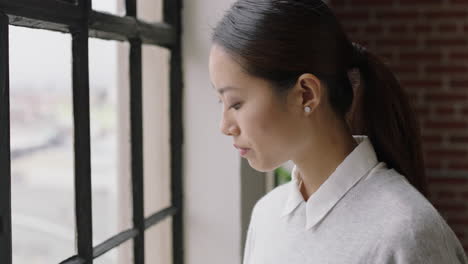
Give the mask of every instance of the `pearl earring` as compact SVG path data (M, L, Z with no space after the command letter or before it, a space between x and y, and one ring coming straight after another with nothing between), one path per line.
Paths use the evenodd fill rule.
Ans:
M308 106L307 106L304 108L305 112L309 113L311 110L312 109Z

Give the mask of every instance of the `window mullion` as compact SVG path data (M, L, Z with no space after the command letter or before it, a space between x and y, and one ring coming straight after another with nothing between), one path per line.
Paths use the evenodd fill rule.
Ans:
M142 83L142 44L141 39L135 38L129 39L130 45L130 94L131 150L131 166L132 180L133 222L134 228L138 230L138 234L134 239L133 247L134 253L134 264L144 264L145 260L145 230L144 207L143 162L143 136ZM137 9L136 0L126 0L126 15L137 19Z
M172 224L173 244L173 264L184 264L184 252L183 197L183 148L182 146L184 137L183 132L183 100L182 53L181 37L182 27L181 19L182 11L182 0L163 0L163 22L168 24L173 28L175 37L174 43L171 47L170 70L170 81L169 85L170 93L170 146L171 164L170 168L171 176L171 202L173 207L177 208L177 214L174 215Z
M143 141L142 106L142 58L141 41L137 40L130 40L130 95L131 139L131 160L132 182L133 206L133 220L134 226L138 231L138 235L134 240L134 252L135 264L144 264L144 239L145 235L144 232L145 228L144 223L144 199L143 176Z
M92 221L92 203L91 174L90 126L89 81L89 54L88 31L88 16L90 11L91 5L89 0L80 1L79 5L83 14L83 19L79 28L72 31L72 46L73 104L74 126L74 140L75 202L76 224L77 248L79 258L85 260L87 264L93 264Z
M11 162L10 139L10 133L9 78L9 55L8 16L1 12L0 13L0 98L0 259L3 263L8 264L12 263L11 206Z
M39 1L35 0L16 0L12 1L0 0L0 6L4 12L10 15L17 16L19 17L14 19L15 20L25 17L40 20L49 23L64 24L70 26L77 26L82 17L77 6L73 4L54 0L43 0ZM30 20L30 25L34 28L34 21Z
M134 240L134 252L135 264L144 264L144 240L145 235L144 214L144 199L143 176L143 132L142 109L142 59L141 40L130 40L130 95L131 139L131 159L133 206L133 220L134 226L138 231L138 235Z

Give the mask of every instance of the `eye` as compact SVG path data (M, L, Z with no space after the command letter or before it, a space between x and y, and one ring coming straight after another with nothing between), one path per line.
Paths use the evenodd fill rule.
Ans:
M238 110L240 107L241 103L237 103L233 105L229 108L235 108L233 109Z
M231 108L235 108L233 109L238 110L240 107L241 103L237 103L232 105L228 108L230 109ZM223 102L220 100L218 100L218 103L220 104Z

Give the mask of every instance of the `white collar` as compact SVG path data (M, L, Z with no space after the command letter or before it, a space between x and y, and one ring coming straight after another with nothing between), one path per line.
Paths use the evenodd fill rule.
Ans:
M306 230L316 225L334 206L347 192L353 186L374 167L378 164L378 160L371 142L367 136L359 135L354 136L354 138L358 144L354 149L343 161L319 188L308 199L306 203ZM290 214L301 202L305 202L303 197L298 187L299 178L296 165L294 165L291 176L293 181L288 190L289 196L283 209L282 216Z

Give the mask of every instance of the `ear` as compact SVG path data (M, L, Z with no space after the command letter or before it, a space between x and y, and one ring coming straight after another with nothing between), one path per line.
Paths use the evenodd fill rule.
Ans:
M320 103L323 95L323 89L321 81L314 75L309 73L306 73L301 75L298 79L294 88L294 98L295 104L300 106L303 112L304 106L309 106L311 109L311 113L315 110Z

